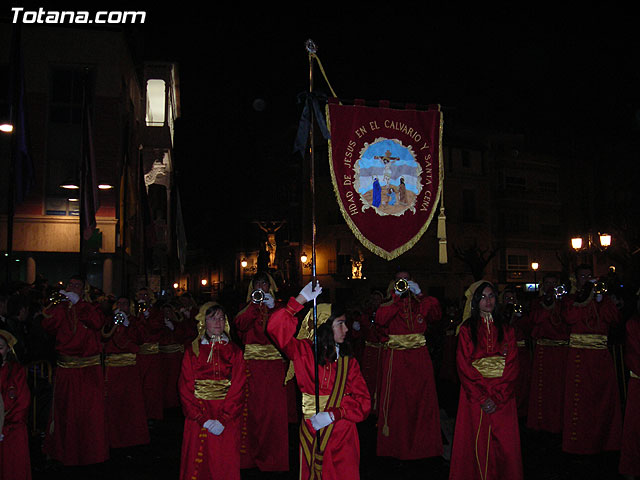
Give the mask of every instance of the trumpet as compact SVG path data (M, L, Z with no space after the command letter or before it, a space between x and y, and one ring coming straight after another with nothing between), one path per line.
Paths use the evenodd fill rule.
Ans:
M50 296L48 300L49 300L49 304L47 308L57 305L63 302L69 302L69 299L60 291L54 291Z
M148 310L149 309L149 305L146 301L142 301L135 304L135 311L136 315L138 315Z
M514 303L512 308L513 308L512 312L515 314L521 315L523 312L523 308L522 304L516 303Z
M557 301L558 300L562 298L562 297L568 293L568 292L565 286L561 284L555 287L554 288L554 295Z
M262 303L265 299L265 293L261 290L259 289L255 289L251 294L251 299L253 303L258 304Z
M119 310L116 310L113 315L113 324L117 326L118 325L122 325L126 321L127 317L125 313Z
M394 286L395 290L400 294L403 294L409 290L409 284L407 280L403 278L399 278L401 279L396 280Z
M602 295L607 293L607 288L605 283L601 281L599 281L594 283L593 287L593 291L595 295L599 295L598 294Z

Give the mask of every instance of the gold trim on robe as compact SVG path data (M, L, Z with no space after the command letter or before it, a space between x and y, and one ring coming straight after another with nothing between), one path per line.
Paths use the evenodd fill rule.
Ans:
M566 340L548 339L546 338L540 338L536 340L536 345L545 346L568 346L570 341Z
M488 378L498 378L502 377L505 366L506 358L503 356L493 356L489 357L486 357L475 360L472 363L473 367L479 372L480 372L483 377Z
M262 345L264 344L245 344L244 359L247 360L283 360L282 356L275 346L270 344Z
M101 359L100 355L96 355L88 357L80 357L68 356L60 355L57 360L57 366L64 368L81 368L93 366L97 366L101 365Z
M136 353L111 353L105 355L105 366L111 367L115 367L136 366Z
M145 344L140 345L139 354L146 355L159 353L159 344L157 343L143 343Z
M194 394L196 398L204 400L224 400L231 385L231 380L227 379L218 380L204 379L196 379L194 385Z
M307 393L302 393L302 412L305 419L311 418L316 412L315 395ZM319 411L324 411L330 395L319 395Z
M629 371L630 375L631 378L640 379L640 376L639 376L635 373L633 371Z
M592 334L570 334L569 346L572 348L599 349L606 349L608 348L606 335Z
M168 345L159 345L159 353L166 353L170 354L175 353L184 353L184 345L180 344L170 344Z
M424 335L425 334L418 333L414 334L394 335L389 335L389 341L384 345L388 348L396 350L403 350L419 348L425 346L426 346L426 339Z

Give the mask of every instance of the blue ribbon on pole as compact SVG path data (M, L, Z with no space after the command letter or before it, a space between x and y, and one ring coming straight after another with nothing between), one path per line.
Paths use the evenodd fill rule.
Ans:
M293 151L303 154L306 147L312 120L312 112L323 136L327 141L330 137L325 118L322 112L321 106L327 104L327 98L326 94L313 92L303 92L298 95L298 103L305 103L299 124Z

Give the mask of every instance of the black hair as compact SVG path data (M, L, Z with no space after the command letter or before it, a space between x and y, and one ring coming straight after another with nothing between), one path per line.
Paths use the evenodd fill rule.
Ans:
M575 271L576 275L579 270L588 270L592 275L593 273L593 268L591 265L587 264L580 264L576 266Z
M331 363L337 359L334 336L332 326L335 319L345 315L346 311L342 305L336 305L332 307L332 314L323 324L318 327L317 335L318 343L318 364L322 366L328 363ZM340 346L339 350L341 357L352 355L352 347L346 339Z
M254 284L259 281L264 281L268 283L270 283L270 281L269 277L267 273L263 271L258 271L252 278L252 280Z
M482 298L484 289L488 287L492 289L495 296L498 292L492 283L488 282L483 282L474 292L471 302L471 311L470 318L468 322L472 339L474 346L477 346L478 327L481 320L481 316L479 307L479 303ZM497 313L497 301L495 302L493 311L491 312L494 324L498 331L498 342L502 342L504 335L504 322L502 316Z

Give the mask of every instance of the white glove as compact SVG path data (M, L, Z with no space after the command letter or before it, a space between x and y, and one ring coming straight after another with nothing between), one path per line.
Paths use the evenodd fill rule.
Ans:
M147 309L143 311L143 314L145 318L148 318L150 314L150 311Z
M421 290L418 284L415 282L411 280L409 280L408 283L410 291L415 295L419 295L421 292Z
M205 422L203 426L212 434L217 436L221 434L225 428L218 420L214 420L210 419Z
M175 327L174 326L173 322L172 322L168 319L165 318L164 321L165 326L166 326L172 331L173 331Z
M0 433L0 441L1 443L4 439L4 435Z
M63 291L60 293L63 293L69 300L72 304L76 304L79 300L79 295L74 292L69 292Z
M313 428L317 431L331 424L334 420L333 415L329 412L319 412L310 418Z
M307 302L313 300L319 296L322 292L322 288L318 282L316 282L316 287L314 291L313 289L312 282L310 282L300 291L300 295L304 297Z
M595 301L597 302L601 302L603 298L603 295L600 293L599 293L595 295Z
M270 309L274 308L275 302L275 300L273 296L269 293L265 293L263 303Z
M353 330L358 331L360 331L360 322L358 321L354 321L352 325Z

